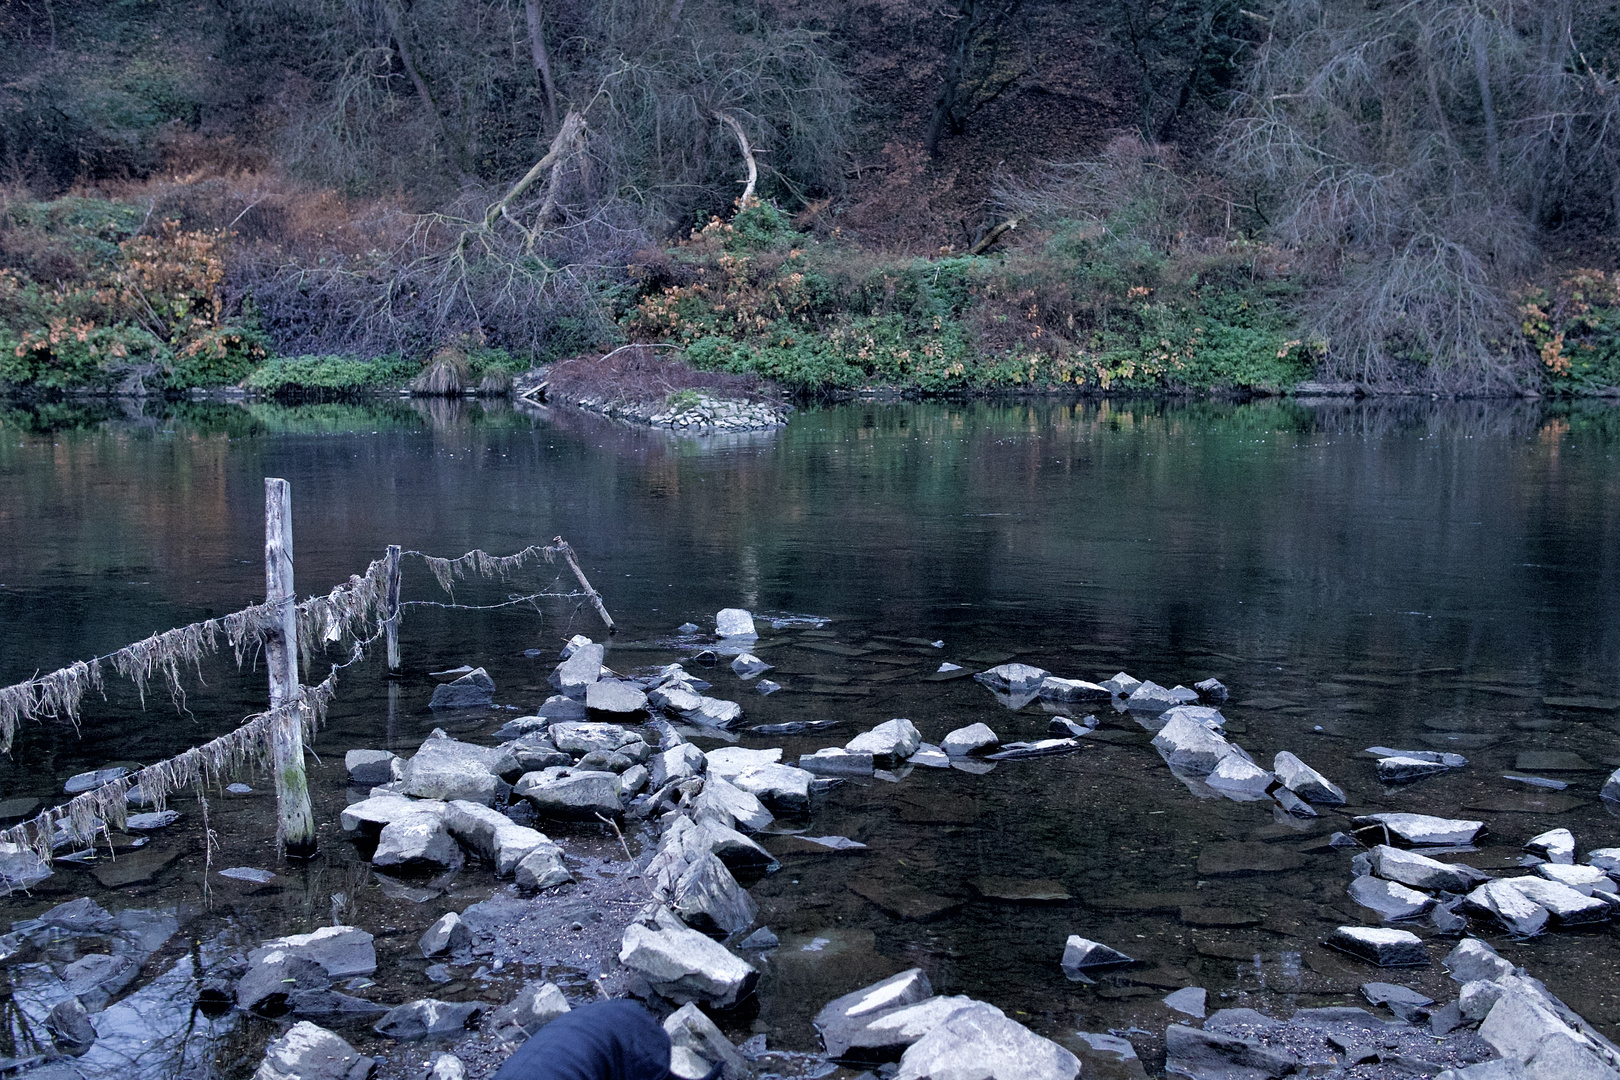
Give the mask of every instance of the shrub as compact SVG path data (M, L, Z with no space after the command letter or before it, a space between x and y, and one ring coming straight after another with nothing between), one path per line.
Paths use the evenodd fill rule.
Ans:
M1523 337L1540 358L1544 386L1555 393L1581 393L1620 387L1620 272L1605 274L1602 270L1582 269L1566 276L1550 287L1530 287L1523 292L1519 308Z
M244 386L277 398L316 399L342 398L405 385L419 370L419 364L397 357L385 357L373 360L362 360L338 356L303 356L294 358L277 358L270 360L249 376Z

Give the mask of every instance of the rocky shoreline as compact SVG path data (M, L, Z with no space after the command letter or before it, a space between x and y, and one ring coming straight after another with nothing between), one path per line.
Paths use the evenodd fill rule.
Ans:
M820 1050L777 1050L759 1034L734 1044L720 1028L737 1023L782 942L761 920L748 887L779 868L783 838L761 844L790 823L786 842L831 852L865 848L851 837L811 835L822 796L852 778L902 779L915 768L981 773L996 763L1080 752L1099 732L1096 716L1053 715L1047 738L1005 742L984 722L952 729L932 746L909 719L896 718L786 764L782 749L719 745L705 752L690 740L740 727L744 709L678 662L628 676L605 667L605 646L580 636L569 641L550 680L557 694L501 727L493 747L435 732L407 759L383 750L350 750L344 763L354 794L340 821L376 870L408 881L480 864L509 884L459 911L447 910L409 948L446 995L384 1005L376 976L390 964L372 931L344 923L334 900L333 925L244 946L218 942L184 955L163 952L179 925L168 913L133 910L112 914L86 898L55 907L0 937L0 959L34 980L17 1000L50 1040L38 1054L13 1058L5 1070L51 1080L107 1075L133 1033L200 1010L224 1031L237 1016L290 1024L267 1050L257 1080L481 1079L527 1036L574 1005L598 996L636 996L666 1020L678 1075L689 1080L721 1064L729 1077L826 1077L837 1067L898 1079L1069 1080L1084 1075L1146 1076L1145 1065L1194 1080L1283 1077L1620 1078L1620 1051L1544 986L1466 930L1475 925L1522 936L1606 923L1620 907L1620 851L1580 849L1568 829L1529 838L1522 875L1495 876L1447 857L1469 847L1483 823L1406 813L1357 814L1324 845L1349 857L1349 897L1368 913L1366 925L1341 925L1325 942L1367 973L1360 992L1368 1007L1301 1008L1282 1018L1239 1007L1213 1011L1203 987L1183 985L1162 997L1178 1018L1162 1032L1081 1032L1058 1042L1037 1033L993 1002L936 994L924 968L911 968L814 1007ZM1346 802L1341 788L1286 749L1265 769L1227 736L1222 683L1165 687L1124 674L1095 683L1009 662L975 672L942 663L938 678L971 675L1006 706L1039 702L1115 709L1153 733L1152 744L1178 779L1304 822ZM751 651L758 638L748 611L724 610L706 652L766 692L771 665ZM1074 936L1051 961L1082 984L1134 968L1129 943ZM1413 782L1468 763L1458 755L1370 748L1385 782ZM448 710L489 707L496 687L482 668L440 672L433 705ZM1457 987L1448 1001L1381 975L1433 966L1435 936L1457 942L1441 960ZM495 1002L467 991L512 970L526 972L517 995ZM399 1050L380 1060L363 1054L338 1033L360 1025ZM150 983L121 998L148 961L170 965ZM1210 858L1242 861L1268 854L1221 849ZM568 981L548 977L547 966L583 974ZM585 824L613 831L585 841ZM80 958L60 963L64 941Z

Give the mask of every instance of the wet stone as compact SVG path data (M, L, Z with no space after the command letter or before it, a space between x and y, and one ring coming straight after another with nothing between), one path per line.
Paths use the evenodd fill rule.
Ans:
M1234 928L1260 925L1265 917L1254 910L1208 906L1184 905L1178 911L1183 925L1198 927L1217 927Z
M526 1036L530 1036L557 1018L571 1011L571 1007L561 989L552 982L527 982L512 1001L494 1012L492 1018L496 1031L508 1028L518 1029Z
M287 936L269 940L249 953L249 963L255 963L277 950L318 963L333 979L372 974L377 969L376 955L371 934L354 926L328 926L306 934Z
M1542 833L1527 841L1524 846L1524 850L1542 857L1553 863L1572 864L1574 860L1575 840L1570 830L1561 828Z
M1227 757L1236 754L1236 750L1223 735L1192 717L1183 714L1171 718L1153 738L1152 743L1167 763L1173 767L1195 775L1208 776Z
M887 914L897 918L915 921L930 921L958 911L965 906L966 899L935 894L902 881L892 881L869 878L862 878L848 883L848 889L872 903Z
M1076 1080L1081 1065L1072 1053L1013 1021L992 1006L976 1003L956 1012L905 1051L896 1080L961 1080L970 1076L976 1080Z
M526 854L514 867L514 877L517 884L522 888L538 890L571 883L577 879L563 862L561 848L550 844L542 844Z
M776 948L780 943L779 937L767 927L762 927L745 937L737 946L742 949L761 950Z
M721 609L716 616L716 635L722 638L743 637L756 637L757 633L752 615L745 609Z
M237 1007L263 1016L278 1017L290 1011L289 996L296 991L321 990L329 987L331 979L321 966L308 959L274 950L252 965L237 983L234 996Z
M732 1008L753 990L759 974L756 969L701 933L678 925L655 930L638 923L626 928L619 956L620 962L643 976L656 992L678 1003L696 1001L721 1009Z
M1015 903L1062 903L1072 899L1071 893L1058 881L987 876L976 879L973 884L976 891L984 898Z
M1235 754L1230 754L1221 760L1205 781L1212 788L1226 794L1257 799L1264 797L1275 778L1272 773Z
M1609 902L1580 892L1562 883L1539 876L1498 879L1497 884L1516 889L1532 902L1546 910L1554 926L1562 927L1607 921L1615 909Z
M154 812L130 815L126 818L125 829L139 831L150 831L164 828L180 819L180 812L173 810L166 810Z
M1049 673L1042 669L1020 663L1009 663L996 666L972 676L975 680L995 690L1005 693L1032 693L1038 689Z
M1229 696L1229 690L1217 679L1212 678L1194 683L1193 689L1198 693L1200 700L1213 705L1219 705L1225 703Z
M1355 902L1378 913L1386 922L1419 917L1435 906L1435 900L1425 894L1397 883L1370 876L1356 878L1350 885L1347 891Z
M54 1046L65 1054L76 1056L87 1050L96 1038L96 1032L84 1005L78 999L70 999L54 1005L47 1017L46 1027Z
M127 776L130 770L122 765L104 769L85 772L74 775L65 782L63 790L68 794L79 794Z
M1360 987L1362 995L1372 1004L1386 1006L1400 1019L1409 1022L1416 1022L1428 1014L1428 1006L1435 1004L1434 999L1402 985L1384 982L1367 982Z
M229 879L260 885L267 884L276 879L276 874L260 868L240 867L233 867L218 871L219 876Z
M466 1029L483 1011L483 1006L475 1002L454 1003L433 999L419 999L390 1009L373 1027L379 1035L400 1040L413 1040L456 1035Z
M482 667L473 670L449 683L443 683L436 687L429 703L430 708L443 709L487 707L493 703L495 684Z
M1524 751L1517 754L1514 768L1527 772L1570 772L1593 771L1601 768L1590 763L1579 755L1570 752L1556 751Z
M842 748L825 748L813 754L800 754L798 768L819 776L871 776L874 769L873 755L866 753L854 753Z
M1090 970L1111 968L1134 964L1135 960L1123 953L1100 943L1072 934L1066 942L1060 965L1067 970L1083 972Z
M1099 683L1118 697L1127 697L1137 688L1142 685L1141 681L1122 671L1107 679Z
M1048 676L1039 683L1037 694L1042 699L1065 702L1109 701L1113 695L1110 689L1101 685L1083 680L1058 678L1053 676Z
M845 749L853 754L870 754L875 765L891 767L912 756L919 748L922 742L920 732L909 719L897 718L885 722L867 732L858 735L846 745Z
M1379 780L1387 784L1403 784L1410 783L1449 771L1449 767L1441 763L1401 756L1380 758L1376 766Z
M307 1021L300 1021L281 1037L271 1042L253 1080L365 1080L376 1066L374 1060L362 1055L338 1035Z
M1485 874L1469 866L1447 864L1412 851L1392 847L1388 845L1376 845L1368 854L1371 872L1384 879L1422 890L1464 893L1487 879Z
M1353 824L1359 829L1375 829L1380 832L1387 831L1391 839L1409 846L1457 846L1470 844L1485 826L1481 821L1442 818L1421 814L1398 812L1373 814L1353 819Z
M400 765L400 759L392 752L370 749L353 749L345 753L345 766L350 782L360 786L370 786L388 783L398 778L394 772Z
M767 663L751 653L743 653L734 658L730 666L733 672L741 678L746 679L754 678L768 671L773 669L773 665Z
M52 876L53 871L37 854L22 845L11 843L0 843L0 889L6 894L31 888Z
M1591 896L1599 892L1613 894L1620 892L1620 888L1608 874L1596 867L1584 865L1568 865L1552 863L1543 863L1535 868L1539 875L1574 889L1584 895Z
M1128 694L1125 705L1132 711L1148 713L1161 713L1181 704L1187 703L1180 694L1150 681L1144 681ZM1191 693L1192 700L1196 700L1196 693Z
M1419 966L1429 964L1429 957L1421 938L1408 931L1382 928L1340 926L1331 933L1324 944L1382 967Z
M1464 905L1470 912L1493 920L1511 933L1524 937L1533 936L1544 929L1549 919L1549 911L1527 897L1523 892L1504 881L1498 880L1485 883L1468 894Z
M450 912L438 919L422 936L419 941L419 949L424 957L429 958L445 954L464 947L469 947L471 943L471 931L456 912Z
M926 976L920 968L913 968L837 998L823 1007L813 1020L813 1025L821 1035L829 1055L840 1058L847 1048L853 1034L863 1028L871 1018L889 1010L916 1004L932 997L932 989Z

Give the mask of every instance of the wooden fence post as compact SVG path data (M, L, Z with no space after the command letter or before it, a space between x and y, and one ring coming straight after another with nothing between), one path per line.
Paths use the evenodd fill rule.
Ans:
M387 664L390 674L397 674L402 670L398 634L400 611L401 575L400 570L401 548L396 544L386 547L386 599L385 603L386 617L385 625L387 653Z
M276 606L277 623L266 639L271 705L273 709L298 700L302 693L299 680L296 594L295 590L290 486L285 479L265 478L265 554L267 603ZM273 755L278 813L278 846L290 857L309 858L316 852L316 834L305 769L301 718L295 709L280 718L273 728Z

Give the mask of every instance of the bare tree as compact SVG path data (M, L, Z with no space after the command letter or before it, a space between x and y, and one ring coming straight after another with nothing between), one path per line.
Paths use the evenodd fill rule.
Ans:
M1002 95L1025 74L1026 68L1007 66L1006 30L1023 5L1023 0L956 0L942 12L950 22L950 34L940 86L930 117L924 144L927 154L935 157L945 134L961 134L971 117Z

